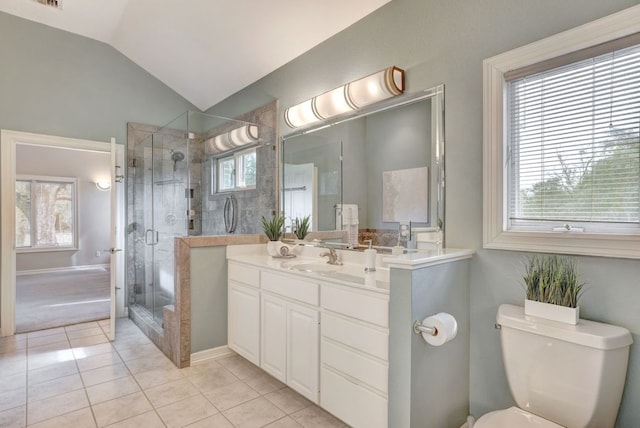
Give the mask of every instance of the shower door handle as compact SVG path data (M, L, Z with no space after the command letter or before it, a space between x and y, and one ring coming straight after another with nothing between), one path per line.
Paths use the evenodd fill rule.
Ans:
M226 198L223 211L224 222L225 224L225 229L227 233L234 233L237 225L237 203L233 195Z
M157 230L151 229L146 229L145 232L145 236L144 240L146 245L157 245L159 241L159 233ZM151 240L149 240L149 233L151 233Z

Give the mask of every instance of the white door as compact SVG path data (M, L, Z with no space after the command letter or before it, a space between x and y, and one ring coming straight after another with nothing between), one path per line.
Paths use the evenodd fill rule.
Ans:
M111 181L110 204L110 247L109 251L110 255L110 327L108 336L111 341L115 340L115 330L116 317L119 315L117 309L117 291L119 290L121 295L123 292L122 287L116 287L119 285L117 280L119 272L120 265L117 261L123 248L119 248L120 243L118 237L118 194L117 187L119 179L116 165L117 163L116 142L115 138L111 138L110 147L110 161Z
M286 374L287 320L287 303L282 299L272 296L262 293L261 352L261 368L282 382L286 383Z
M294 164L286 163L284 170L284 184L283 189L284 205L284 209L287 215L285 221L285 226L286 230L292 230L292 219L310 216L309 231L318 231L317 223L318 199L317 171L318 169L313 163L303 164Z
M288 303L287 311L287 385L316 404L318 402L319 384L319 315L318 310L308 308L292 303Z
M260 361L260 294L259 290L230 281L228 289L228 346L233 350L254 364L259 365Z

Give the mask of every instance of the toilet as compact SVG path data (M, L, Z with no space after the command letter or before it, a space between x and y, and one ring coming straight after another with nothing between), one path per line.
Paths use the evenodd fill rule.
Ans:
M477 420L472 428L555 428L559 427L578 428L614 428L625 382L630 345L633 341L630 332L626 328L581 319L576 326L524 315L524 307L504 304L499 307L497 315L497 324L500 328L503 359L508 382L517 406L488 413Z

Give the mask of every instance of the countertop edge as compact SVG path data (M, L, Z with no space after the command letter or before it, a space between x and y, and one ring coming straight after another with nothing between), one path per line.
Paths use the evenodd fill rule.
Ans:
M387 257L383 257L383 262L387 264L390 268L404 269L413 270L432 266L444 263L448 263L461 260L469 259L475 254L475 250L467 249L453 249L448 248L444 249L425 253L414 253L401 256Z

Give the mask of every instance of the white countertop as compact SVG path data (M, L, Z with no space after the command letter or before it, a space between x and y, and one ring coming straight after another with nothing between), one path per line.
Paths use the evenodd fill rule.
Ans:
M320 257L321 253L327 251L327 248L309 247L296 247L292 251L297 257L289 258L278 258L267 255L265 243L255 245L233 245L227 247L227 259L255 266L279 271L290 274L348 285L380 292L388 293L390 284L390 269L394 268L411 270L471 258L474 253L473 250L447 248L434 250L427 250L399 255L378 254L376 258L376 272L364 272L364 253L356 251L336 250L343 265L330 267L335 271L329 272L309 272L292 269L292 265L309 264L324 266L326 259Z
M276 258L269 256L266 254L243 254L227 255L228 260L246 264L261 268L266 268L288 274L325 281L332 282L373 291L387 293L389 292L389 269L382 267L377 268L375 272L365 272L362 265L351 263L346 263L334 266L335 271L329 272L310 272L294 270L289 266L299 264L307 264L322 265L326 259L315 257Z

